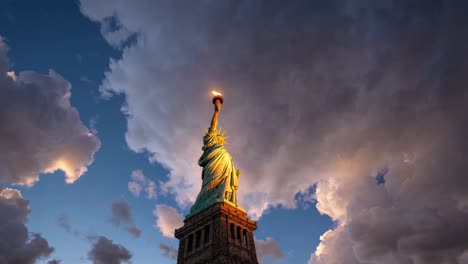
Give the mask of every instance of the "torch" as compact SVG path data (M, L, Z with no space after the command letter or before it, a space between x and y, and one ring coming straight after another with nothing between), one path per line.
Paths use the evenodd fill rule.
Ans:
M224 99L221 93L220 93L216 91L213 91L211 92L213 96L213 100L212 101L214 105L216 102L216 100L219 100L222 105L223 103Z

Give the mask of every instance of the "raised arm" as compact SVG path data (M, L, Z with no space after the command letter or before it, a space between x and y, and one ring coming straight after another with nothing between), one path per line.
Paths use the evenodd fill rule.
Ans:
M218 120L218 116L221 108L221 104L220 100L216 100L215 103L215 108L213 116L211 121L211 125L209 131L210 132L212 132L216 130L217 128Z

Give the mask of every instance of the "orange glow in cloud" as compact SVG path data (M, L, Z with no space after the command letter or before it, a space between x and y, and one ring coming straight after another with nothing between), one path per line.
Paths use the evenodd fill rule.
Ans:
M59 160L55 162L55 164L48 169L47 168L46 173L52 173L56 171L56 170L60 170L64 172L65 176L65 183L70 184L77 180L77 179L87 171L87 169L84 165L78 168L74 168L66 159L59 159Z

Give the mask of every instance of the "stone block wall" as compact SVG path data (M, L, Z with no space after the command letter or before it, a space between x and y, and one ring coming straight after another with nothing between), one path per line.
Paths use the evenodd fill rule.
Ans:
M257 223L249 219L243 210L228 203L218 202L198 213L184 220L184 226L175 230L175 235L179 240L179 248L177 262L179 264L236 264L258 264L253 236L253 232L257 227Z

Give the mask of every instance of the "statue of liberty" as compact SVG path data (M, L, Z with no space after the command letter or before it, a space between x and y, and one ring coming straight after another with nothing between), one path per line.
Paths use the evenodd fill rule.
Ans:
M221 133L221 129L217 130L218 116L223 102L223 98L221 94L214 92L215 97L213 98L214 108L214 113L211 121L211 125L207 130L203 140L204 144L202 148L203 152L202 156L198 159L198 163L202 168L202 187L195 202L190 211L190 216L209 206L219 201L227 201L237 205L236 191L238 188L238 178L240 175L240 171L235 169L233 159L224 146L225 138L224 133Z

